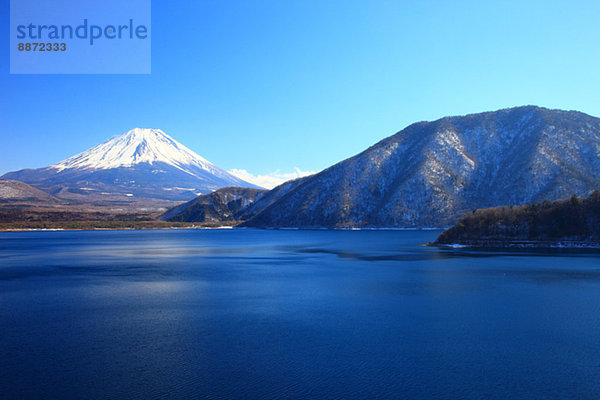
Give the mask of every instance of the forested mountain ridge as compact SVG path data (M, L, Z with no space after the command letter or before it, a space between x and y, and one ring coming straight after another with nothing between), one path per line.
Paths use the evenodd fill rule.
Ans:
M440 227L452 225L463 215L475 209L503 205L527 204L567 197L574 193L583 196L600 187L600 119L575 111L551 110L533 106L525 106L490 112L445 118L430 122L418 122L383 140L359 154L298 182L295 186L244 224L251 227Z

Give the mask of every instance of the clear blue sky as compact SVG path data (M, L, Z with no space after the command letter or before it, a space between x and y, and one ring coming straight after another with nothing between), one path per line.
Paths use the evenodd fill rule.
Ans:
M159 128L224 169L242 168L257 174L297 167L303 170L319 170L361 151L413 122L527 104L578 110L600 117L600 1L502 1L352 1L348 0L164 1L153 0L152 5L152 73L148 75L9 75L8 29L2 29L0 76L0 174L25 167L42 167L63 159L134 127ZM1 0L2 26L8 26L9 0Z

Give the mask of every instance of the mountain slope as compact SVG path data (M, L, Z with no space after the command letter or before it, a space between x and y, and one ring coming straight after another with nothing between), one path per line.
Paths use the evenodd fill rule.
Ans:
M302 182L304 177L286 182L271 190L266 190L232 187L220 189L210 194L199 196L195 199L167 210L161 217L162 220L184 222L219 222L246 221L264 210Z
M259 214L264 210L276 202L281 198L301 184L307 177L299 178L285 182L270 190L243 209L241 211L238 220L248 220Z
M215 223L236 221L240 220L240 214L244 210L251 204L262 197L268 191L259 189L234 187L229 187L220 189L212 193L200 196L191 201L172 208L162 215L160 219L175 222L211 222Z
M119 200L127 200L132 197L163 200L182 201L191 199L200 194L209 193L221 187L232 186L257 187L238 178L219 168L187 148L160 130L136 128L79 154L45 168L37 169L28 169L5 174L2 178L20 180L61 198L84 201Z
M0 203L28 202L48 204L50 205L60 203L59 199L31 186L19 181L0 179Z
M407 227L447 226L472 209L507 204L519 204L558 199L573 194L585 195L600 186L600 119L579 112L552 110L530 106L456 117L448 117L432 122L418 122L383 140L361 153L306 179L249 221L243 226L271 227L352 226Z

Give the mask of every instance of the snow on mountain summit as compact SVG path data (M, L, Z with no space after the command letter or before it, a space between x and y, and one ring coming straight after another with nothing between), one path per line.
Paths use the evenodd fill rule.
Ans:
M220 169L202 157L175 140L159 129L148 129L136 128L117 136L101 144L49 167L60 171L73 168L84 169L107 169L123 167L129 167L142 163L152 164L156 162L166 163L195 176L194 169L199 168L210 173L219 175Z
M205 194L224 187L258 187L233 175L211 163L158 129L144 129L136 128L85 151L48 167L15 171L5 174L3 178L21 181L64 199L85 202L119 202L133 198L153 204L157 201L187 201L200 194Z

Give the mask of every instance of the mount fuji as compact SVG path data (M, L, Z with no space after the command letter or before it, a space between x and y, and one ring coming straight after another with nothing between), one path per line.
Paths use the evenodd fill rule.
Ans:
M144 129L136 128L74 156L44 168L36 169L26 169L5 174L2 178L21 181L60 198L84 202L153 200L184 201L192 199L201 194L206 194L223 187L234 186L257 188L259 187L236 177L211 163L158 129Z

